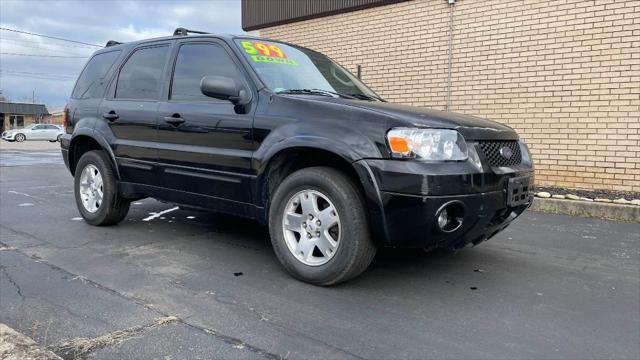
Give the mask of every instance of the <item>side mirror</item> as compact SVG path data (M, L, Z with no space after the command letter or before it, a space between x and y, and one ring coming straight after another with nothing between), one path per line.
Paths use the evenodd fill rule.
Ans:
M245 105L249 103L250 98L248 92L232 78L221 76L206 76L201 79L200 86L201 92L206 96L212 97L218 99L231 101L235 105Z

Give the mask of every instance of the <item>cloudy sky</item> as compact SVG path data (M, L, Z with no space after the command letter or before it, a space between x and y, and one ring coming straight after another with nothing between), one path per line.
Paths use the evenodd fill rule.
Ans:
M108 40L129 41L170 35L177 26L217 33L242 33L240 0L160 1L66 1L0 0L0 27L69 39L91 44L104 45ZM63 106L71 91L77 76L82 69L89 55L98 48L74 43L0 30L0 88L2 95L13 101L31 101L33 90L37 102L43 102L51 108L57 108Z

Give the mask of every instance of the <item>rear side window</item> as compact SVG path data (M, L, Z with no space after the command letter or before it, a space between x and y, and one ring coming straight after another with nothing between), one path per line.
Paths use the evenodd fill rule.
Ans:
M102 79L113 65L120 53L119 49L118 51L114 51L98 54L91 58L85 67L77 81L74 89L72 93L72 98L83 98L90 88L91 88Z
M200 85L201 79L205 76L214 75L230 77L236 79L241 76L239 71L234 62L227 52L219 45L199 43L185 44L180 47L176 60L171 90L170 99L175 100L197 100L218 101L202 94L200 90Z
M126 99L158 99L164 67L169 50L169 46L159 46L139 49L134 52L121 69L117 80L115 97Z

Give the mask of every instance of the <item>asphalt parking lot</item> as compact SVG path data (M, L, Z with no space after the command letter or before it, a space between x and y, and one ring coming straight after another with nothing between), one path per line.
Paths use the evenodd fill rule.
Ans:
M57 144L0 146L0 320L66 358L114 359L253 358L377 358L505 358L514 359L547 358L640 358L640 224L616 222L528 212L511 227L487 243L455 253L382 250L366 274L348 283L326 289L295 281L282 271L270 247L267 229L252 222L226 216L187 211L149 199L135 202L126 220L118 226L95 228L79 219L72 192L72 180L57 151Z

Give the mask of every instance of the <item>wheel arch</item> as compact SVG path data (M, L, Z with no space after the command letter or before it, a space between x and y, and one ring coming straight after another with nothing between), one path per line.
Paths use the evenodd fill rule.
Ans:
M263 168L258 177L259 188L257 190L256 204L265 206L265 215L269 206L270 199L280 183L289 175L298 170L309 167L320 166L325 166L335 168L343 172L357 184L361 188L360 179L349 158L332 151L322 148L310 146L302 146L298 145L281 149L273 154L264 164Z
M69 167L72 175L75 175L76 165L82 155L88 151L97 150L101 150L105 152L109 158L115 174L118 180L120 178L114 155L106 140L93 132L82 133L74 134L74 135L70 142L69 149Z

